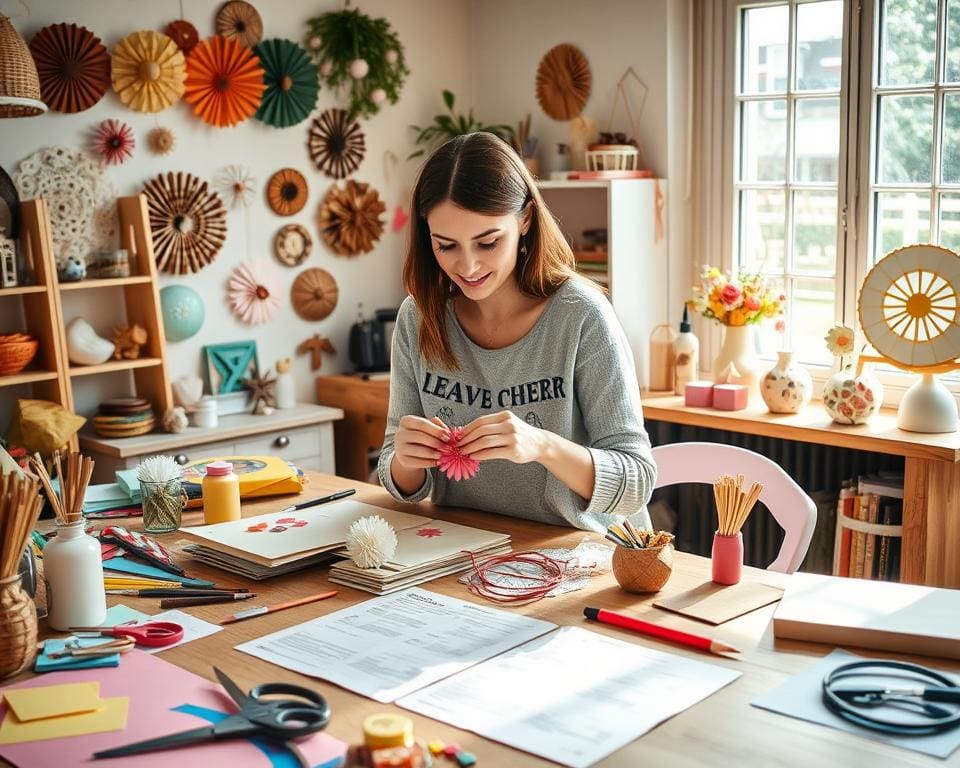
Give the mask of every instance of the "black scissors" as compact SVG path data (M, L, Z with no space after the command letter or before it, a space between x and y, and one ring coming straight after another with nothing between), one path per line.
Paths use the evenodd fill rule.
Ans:
M229 716L215 724L97 752L93 755L94 759L116 757L181 747L211 741L250 736L266 737L283 742L323 730L330 720L330 707L323 696L304 687L282 683L269 683L258 685L246 694L218 668L213 669L220 683L239 708L239 712ZM291 750L302 764L303 760L297 750ZM274 695L286 696L290 698L265 698Z

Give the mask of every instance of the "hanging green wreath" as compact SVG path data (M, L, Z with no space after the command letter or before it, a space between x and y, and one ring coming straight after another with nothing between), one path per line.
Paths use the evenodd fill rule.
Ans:
M349 118L369 117L377 113L385 102L396 103L405 79L409 72L405 64L404 51L400 41L385 18L374 19L354 8L328 13L308 20L305 44L319 66L320 80L330 88L338 91L349 90Z

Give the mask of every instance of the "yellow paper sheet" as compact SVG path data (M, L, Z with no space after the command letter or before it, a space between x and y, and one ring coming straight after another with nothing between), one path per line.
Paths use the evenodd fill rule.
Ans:
M99 681L15 689L4 691L3 697L9 708L21 722L93 711L100 708Z
M0 744L8 744L62 738L125 729L126 723L129 697L115 697L101 700L101 708L91 712L48 718L26 722L21 722L11 710L0 725Z

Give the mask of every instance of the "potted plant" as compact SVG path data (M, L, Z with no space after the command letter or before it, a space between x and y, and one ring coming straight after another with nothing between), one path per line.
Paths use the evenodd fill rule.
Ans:
M410 126L413 130L417 131L416 145L423 145L408 156L408 160L423 155L426 150L458 136L481 131L489 132L510 143L513 136L513 129L508 125L503 124L487 125L474 118L472 109L465 115L457 115L454 111L455 96L450 90L443 90L443 100L449 113L436 115L432 123L424 127Z

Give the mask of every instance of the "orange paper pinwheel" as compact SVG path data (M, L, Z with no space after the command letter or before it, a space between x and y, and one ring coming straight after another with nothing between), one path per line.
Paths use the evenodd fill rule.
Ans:
M191 52L187 59L187 72L185 100L193 106L196 114L207 123L219 127L232 126L254 115L258 108L265 88L264 71L258 58L251 49L232 39L214 36L198 44Z

